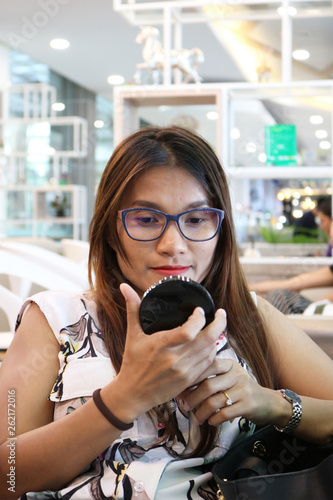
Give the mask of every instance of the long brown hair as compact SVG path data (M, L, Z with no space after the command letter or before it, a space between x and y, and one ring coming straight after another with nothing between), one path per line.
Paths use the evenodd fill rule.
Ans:
M202 137L187 129L174 127L150 127L137 131L125 139L115 150L105 168L98 189L95 204L95 210L90 227L89 281L95 293L99 322L111 360L116 370L120 370L126 337L126 314L124 301L118 287L124 280L117 262L116 249L126 258L118 237L116 221L121 199L129 184L134 181L140 173L152 167L161 166L176 166L186 169L204 186L212 201L212 207L224 210L225 214L211 269L202 284L209 290L217 307L226 309L228 321L228 338L238 354L247 362L260 384L271 388L274 384L273 363L268 345L264 323L250 294L239 261L231 205L227 180L220 162L211 147ZM213 447L217 429L204 423L201 427L201 440L191 456L202 456ZM165 426L172 438L175 432L171 419L166 418ZM156 409L155 414L169 414L166 404L162 412Z

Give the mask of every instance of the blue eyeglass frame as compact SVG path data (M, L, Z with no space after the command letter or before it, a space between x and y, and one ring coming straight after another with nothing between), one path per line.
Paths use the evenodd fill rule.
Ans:
M140 207L142 208L135 208L120 210L118 212L118 216L120 216L122 220L123 225L128 236L132 239L136 241L154 241L160 238L163 234L167 228L170 221L175 221L180 232L183 237L188 240L198 242L208 241L214 238L219 231L221 227L224 216L224 212L223 210L205 207L188 210L175 215L170 215L161 211L155 209ZM166 223L164 228L161 233L157 238L146 240L135 238L128 232L126 221L126 217L128 213L143 210L148 212L157 213L163 215L166 219ZM218 225L216 231L212 237L202 240L196 240L189 238L183 233L179 223L179 219L182 215L198 211L209 211L217 213L218 217Z

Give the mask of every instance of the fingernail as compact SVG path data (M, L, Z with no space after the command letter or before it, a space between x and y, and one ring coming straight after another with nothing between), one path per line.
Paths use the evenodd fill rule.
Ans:
M205 315L205 313L203 308L201 307L197 307L196 310L202 314L204 317Z
M226 312L225 310L220 308L220 309L217 310L217 314L226 318L227 316Z

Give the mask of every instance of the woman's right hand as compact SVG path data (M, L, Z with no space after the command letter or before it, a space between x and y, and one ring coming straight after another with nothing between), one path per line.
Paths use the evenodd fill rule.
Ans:
M127 336L122 365L119 373L115 379L103 389L103 398L106 404L110 403L110 407L117 408L117 417L126 422L131 422L156 405L169 401L195 382L214 360L216 355L216 343L221 333L226 328L226 316L224 310L218 310L213 321L204 329L205 322L204 311L197 307L187 321L181 326L170 330L157 332L152 335L147 335L143 332L139 320L140 299L136 292L127 284L121 284L121 291L126 301L127 311Z

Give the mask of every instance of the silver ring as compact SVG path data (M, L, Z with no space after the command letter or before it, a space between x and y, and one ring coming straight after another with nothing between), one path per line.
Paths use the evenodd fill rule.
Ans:
M233 403L233 402L227 392L223 391L222 391L226 398L227 398L225 403L227 406L231 406Z

